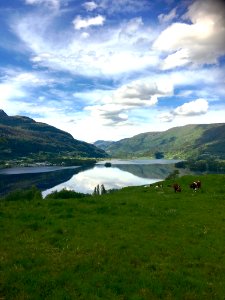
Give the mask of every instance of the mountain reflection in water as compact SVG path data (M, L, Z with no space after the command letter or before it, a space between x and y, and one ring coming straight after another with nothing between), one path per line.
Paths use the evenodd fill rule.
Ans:
M57 190L58 191L64 189L74 190L78 192L88 193L92 193L97 185L104 184L106 190L111 189L119 189L123 187L130 186L135 186L149 184L162 180L174 169L174 165L131 165L133 164L125 165L120 164L115 166L108 168L102 165L98 165L93 168L77 174L72 177L71 179L43 192L43 196L45 196L53 191Z
M6 174L0 174L0 196L5 195L14 190L19 189L28 189L32 186L35 186L42 191L46 190L59 184L68 181L74 175L82 171L89 169L90 167L81 167L77 168L60 169L46 172L43 167L43 172L39 173L28 173Z
M11 174L14 170L8 171L4 174L4 172L0 172L0 195L2 196L16 189L27 189L34 185L38 187L42 192L43 196L45 196L53 191L64 189L62 188L73 190L84 193L92 193L95 187L98 185L104 184L106 189L118 189L126 186L150 184L164 179L174 170L174 166L173 162L169 164L149 164L145 160L142 165L135 161L134 162L130 161L126 165L126 161L115 161L110 168L106 168L103 163L98 164L93 167L84 167L64 169L50 171L44 168L42 173L35 173L39 170L33 170L32 173L26 174L23 173L19 174L19 170L17 170L17 174Z

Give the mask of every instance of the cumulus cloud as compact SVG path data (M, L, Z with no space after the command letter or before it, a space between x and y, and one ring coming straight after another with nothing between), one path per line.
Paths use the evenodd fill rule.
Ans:
M102 121L104 125L110 125L115 124L113 125L124 123L128 118L125 107L122 105L110 103L110 104L99 105L91 106L86 107L85 110L90 111L92 116Z
M225 72L223 66L225 61L219 58L225 52L225 17L222 2L205 0L185 1L181 3L168 1L178 7L166 12L163 7L163 13L157 17L160 24L154 24L151 18L152 9L161 7L149 0L91 0L77 1L65 0L21 0L34 7L18 7L18 13L9 11L11 17L7 19L10 32L18 37L13 40L23 46L23 59L27 58L26 65L32 72L18 70L5 76L0 84L1 104L12 111L35 113L41 113L45 122L58 126L58 119L62 120L61 128L74 133L74 136L83 139L84 130L79 128L89 128L91 123L95 127L91 132L87 129L85 139L93 140L103 134L104 138L112 137L116 139L141 132L163 128L167 129L168 125L154 119L160 110L165 112L160 116L162 121L171 123L170 125L193 122L223 120L224 106L214 114L216 104L223 101L225 89L224 84ZM66 85L56 82L49 77L56 76L55 80L61 76L70 77L70 84ZM47 111L52 107L58 110L49 115ZM177 14L185 9L186 13L182 17ZM178 98L181 104L173 104ZM210 99L210 111L208 107L208 103L206 99ZM210 67L203 64L217 64ZM76 120L72 127L70 120ZM192 3L187 10L187 3ZM102 19L107 15L107 21ZM19 50L14 46L13 51ZM185 65L192 68L185 69ZM169 71L162 73L162 69ZM108 127L102 125L116 125ZM56 12L53 8L60 9ZM60 8L67 6L65 10ZM217 120L216 115L221 116ZM119 131L117 126L121 126Z
M157 97L161 97L167 95L172 95L173 93L173 87L170 82L163 81L153 82L152 81L148 79L149 80L137 80L125 85L124 85L115 91L113 95L113 99L114 103L116 102L121 103L121 101L124 105L131 106L142 106L140 105L147 106L151 106L157 103Z
M103 25L105 21L105 17L100 15L97 16L92 18L87 18L85 19L80 16L77 16L73 21L74 28L77 30L79 30L83 28L87 28L91 26L101 26Z
M200 99L195 100L184 104L176 108L173 112L174 115L183 116L192 116L206 114L208 110L208 101L200 98Z
M207 100L202 98L201 98L185 103L182 105L177 107L169 112L160 114L159 117L162 122L169 122L173 121L176 116L189 117L200 116L206 114L208 111L209 106Z
M207 1L197 0L190 5L187 12L183 17L184 22L174 23L165 29L159 36L153 44L153 48L162 52L169 53L163 62L161 68L164 69L170 69L179 66L184 66L188 64L200 65L207 64L216 64L219 57L225 54L225 7L222 3L222 1L205 0Z
M87 11L91 11L95 10L98 6L94 1L89 1L91 2L85 2L83 5L84 7Z
M112 92L111 96L106 96L101 99L102 105L97 105L87 106L85 109L91 112L92 115L97 117L102 120L104 124L111 125L119 125L123 124L126 125L129 118L129 115L133 110L143 108L149 108L157 104L158 98L174 94L173 93L173 86L168 82L163 81L153 82L149 79L144 81L144 79L131 82L122 86L116 90Z

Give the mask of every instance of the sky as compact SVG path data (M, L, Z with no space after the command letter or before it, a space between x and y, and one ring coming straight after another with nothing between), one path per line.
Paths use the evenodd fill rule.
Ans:
M225 5L223 1L215 0L157 0L93 0L88 1L72 0L0 0L0 107L9 115L21 115L30 117L39 122L47 123L72 134L74 138L92 143L98 140L109 140L114 141L130 137L143 132L163 131L173 127L189 124L225 123Z

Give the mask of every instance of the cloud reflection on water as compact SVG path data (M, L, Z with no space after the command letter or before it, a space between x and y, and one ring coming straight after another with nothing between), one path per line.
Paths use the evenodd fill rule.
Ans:
M99 184L99 185L104 184L106 190L111 189L119 189L126 186L136 186L154 183L155 182L160 181L160 179L156 178L155 179L143 178L134 175L128 172L120 170L119 168L114 167L108 168L96 166L92 169L76 174L69 180L54 187L46 190L42 193L44 197L50 193L54 191L59 191L63 189L74 190L77 192L88 193L92 193L95 187Z

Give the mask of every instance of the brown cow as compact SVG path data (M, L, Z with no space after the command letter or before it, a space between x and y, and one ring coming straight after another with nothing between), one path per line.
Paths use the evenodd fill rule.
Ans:
M181 186L179 184L175 183L174 183L172 187L173 187L175 192L181 192Z

